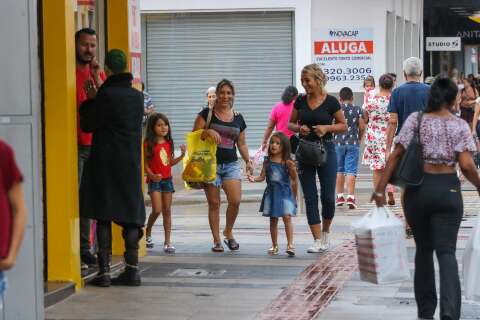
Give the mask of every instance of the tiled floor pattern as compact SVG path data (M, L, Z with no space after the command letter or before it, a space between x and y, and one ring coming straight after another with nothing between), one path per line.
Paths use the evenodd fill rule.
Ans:
M258 315L256 319L261 320L304 320L315 319L318 314L325 308L343 286L344 282L350 279L357 266L356 260L355 245L353 241L349 241L322 255L312 264L303 271L288 288L284 289L280 295L262 312Z

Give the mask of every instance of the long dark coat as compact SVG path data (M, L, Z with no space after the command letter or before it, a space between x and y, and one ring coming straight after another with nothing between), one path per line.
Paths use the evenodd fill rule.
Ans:
M129 72L110 76L99 89L96 98L87 100L80 106L80 121L82 129L87 132L93 132L93 138L90 157L85 164L80 189L80 213L82 217L99 220L112 221L121 225L130 225L143 226L145 221L145 209L142 188L141 153L141 127L144 110L142 93L132 87L132 76Z

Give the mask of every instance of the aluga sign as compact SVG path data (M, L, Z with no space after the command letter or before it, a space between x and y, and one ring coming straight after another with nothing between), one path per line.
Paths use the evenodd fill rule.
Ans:
M373 53L373 41L319 41L315 43L315 54L319 54L321 55L328 54L369 54Z
M354 88L360 88L363 80L369 75L373 73L374 46L373 28L351 28L333 28L319 29L314 33L315 39L313 45L314 60L323 70L328 78L327 86L329 90L338 91L341 87L348 86Z

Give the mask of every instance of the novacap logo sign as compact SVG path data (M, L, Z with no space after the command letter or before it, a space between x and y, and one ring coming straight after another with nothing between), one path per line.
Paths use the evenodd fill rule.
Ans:
M358 37L359 33L359 30L329 30L329 33L330 37L343 38L354 38Z

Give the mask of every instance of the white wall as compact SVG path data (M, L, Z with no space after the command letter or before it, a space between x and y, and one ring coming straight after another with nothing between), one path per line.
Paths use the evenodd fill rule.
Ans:
M334 2L323 0L312 0L312 44L316 39L315 31L321 29L353 27L358 28L373 28L374 56L373 75L377 78L386 71L386 49L385 45L386 33L386 10L384 0L364 0L360 1L350 0L337 0ZM334 92L338 90L337 86L327 85L327 90ZM360 86L350 88L355 92L359 92L364 90Z
M316 36L312 33L321 28L340 28L345 27L372 28L374 32L374 60L373 75L377 78L385 72L397 72L399 84L403 81L402 77L401 62L406 58L405 54L418 50L417 56L422 56L423 28L423 0L337 0L333 2L329 0L204 0L140 0L142 13L189 12L256 11L267 11L286 10L294 12L295 56L295 75L297 87L301 90L300 76L301 70L305 65L313 62L313 43ZM387 38L387 11L392 12L395 17L400 17L400 26L393 31L400 43L395 43L395 36L392 40ZM417 26L419 38L415 38L412 30L412 37L404 37L404 33L406 20ZM391 67L387 62L387 45L393 46L395 64ZM356 92L362 92L362 87L351 88ZM404 38L412 40L407 44L403 43ZM405 46L411 46L413 50L405 49ZM415 45L415 40L421 44Z
M311 4L311 0L231 0L227 1L223 0L164 0L160 1L156 0L140 0L141 14L158 13L192 12L253 11L290 11L294 12L294 38L295 44L294 48L295 66L295 72L294 76L297 82L297 87L302 86L299 79L300 72L304 65L311 63L312 59L311 44L311 23L310 18Z

